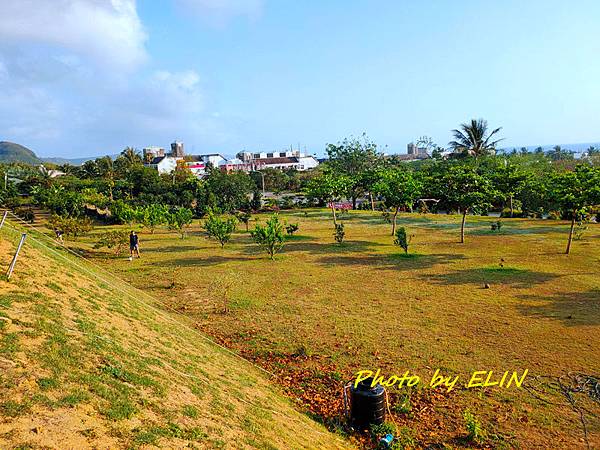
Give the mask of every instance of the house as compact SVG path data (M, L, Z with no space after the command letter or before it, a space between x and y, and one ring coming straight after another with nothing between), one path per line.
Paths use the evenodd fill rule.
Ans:
M267 168L280 169L295 169L301 171L308 170L318 166L319 162L314 156L302 153L298 150L291 150L283 152L263 152L259 153L241 152L237 154L237 158L242 161L244 166L250 166L254 170L259 170Z
M221 154L213 153L212 154L196 155L191 155L186 158L186 166L194 175L198 177L202 177L206 174L206 170L209 165L211 165L216 168L220 167L222 163L226 162L226 158L224 158Z
M184 159L170 156L159 156L153 158L143 165L147 167L152 168L157 170L159 174L168 174L174 171L177 167L177 161Z

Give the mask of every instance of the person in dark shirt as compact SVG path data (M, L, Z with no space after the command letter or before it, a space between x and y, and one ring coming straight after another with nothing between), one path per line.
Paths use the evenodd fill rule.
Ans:
M136 254L138 258L140 258L139 247L139 242L138 235L133 231L132 230L129 237L130 239L130 260L133 260L134 253Z

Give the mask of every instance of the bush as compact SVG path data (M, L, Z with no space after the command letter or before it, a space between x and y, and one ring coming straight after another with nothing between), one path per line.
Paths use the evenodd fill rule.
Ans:
M241 222L245 224L246 230L248 233L249 229L249 222L251 218L251 214L248 212L244 211L240 211L236 213L236 218Z
M345 237L345 235L344 224L336 224L335 227L334 237L336 241L338 244L342 244Z
M221 218L211 210L209 210L204 224L204 228L209 238L213 238L219 241L222 248L230 239L232 234L235 230L237 225L237 221L235 217Z
M295 204L294 203L293 196L284 196L279 202L278 204L279 208L283 210L290 209L294 208Z
M64 217L56 215L52 215L49 221L50 226L58 230L62 231L64 235L76 237L82 234L85 234L93 229L92 220L86 217L82 218Z
M99 249L105 247L109 249L115 249L115 255L119 255L122 251L129 243L129 236L127 231L108 231L110 232L105 232L100 235L99 239L94 246L95 249Z
M485 431L480 423L470 411L465 411L463 415L467 431L467 438L471 441L477 443L481 443L485 438Z
M404 250L406 255L408 253L408 249L411 238L408 236L404 227L400 227L396 230L394 244L398 245Z
M18 207L14 209L14 213L26 222L31 223L35 222L35 215L32 209L28 207Z
M490 226L492 231L500 231L500 230L502 227L502 222L500 221L495 221L497 222L492 222Z
M166 218L170 229L178 231L181 235L182 240L185 234L185 228L191 224L193 219L193 213L190 209L183 207L178 207L173 210L167 214Z
M252 236L257 244L267 251L272 261L275 254L283 248L285 241L285 236L283 230L283 225L279 220L278 214L274 214L271 218L268 219L265 226L257 224L254 231L252 231Z
M296 222L296 224L289 224L286 226L286 230L287 234L291 236L292 235L297 231L299 230L299 226Z

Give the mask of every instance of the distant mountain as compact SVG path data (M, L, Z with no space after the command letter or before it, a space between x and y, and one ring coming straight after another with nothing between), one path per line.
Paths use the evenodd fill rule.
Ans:
M21 162L31 164L39 164L42 162L33 151L21 145L15 143L4 141L0 141L0 162Z
M69 164L77 166L81 165L87 161L96 159L102 156L93 156L95 157L79 158L73 158L73 159L57 157L53 157L43 158L43 162L53 163L58 165ZM114 155L108 155L114 160L120 155L116 154Z

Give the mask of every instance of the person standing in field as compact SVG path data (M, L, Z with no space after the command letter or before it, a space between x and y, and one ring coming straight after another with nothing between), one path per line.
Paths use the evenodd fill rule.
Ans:
M130 234L129 238L130 242L130 260L133 260L134 253L136 254L138 258L140 258L139 247L139 239L137 234L133 231L131 231Z

